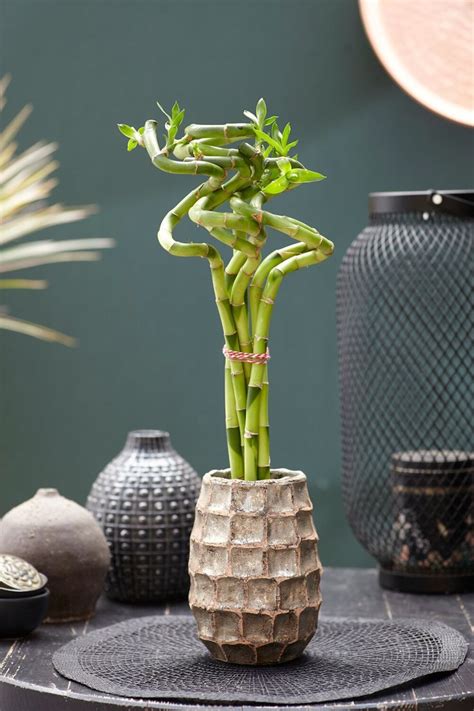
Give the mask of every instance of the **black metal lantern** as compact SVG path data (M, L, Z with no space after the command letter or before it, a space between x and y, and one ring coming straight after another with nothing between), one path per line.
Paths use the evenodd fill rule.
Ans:
M474 588L474 518L473 495L474 480L473 427L473 282L474 191L428 191L413 193L373 193L369 199L370 224L351 245L343 259L338 278L338 341L342 419L343 493L346 512L356 537L381 565L380 581L383 586L406 591L447 592Z

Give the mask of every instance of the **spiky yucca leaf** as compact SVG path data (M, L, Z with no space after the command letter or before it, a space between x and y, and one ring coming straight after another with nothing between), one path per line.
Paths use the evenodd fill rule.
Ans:
M27 105L12 119L0 133L0 273L12 272L51 263L99 260L101 255L98 250L113 246L113 240L107 239L45 240L11 244L17 240L54 225L76 222L85 218L96 211L95 205L67 207L57 203L50 205L46 202L59 181L52 176L60 164L52 157L57 149L57 144L40 141L21 153L17 153L18 147L15 138L31 112L31 106ZM74 344L74 339L52 329L19 319L0 311L0 329L5 329L70 346ZM47 287L47 281L21 278L0 279L0 289L43 289ZM8 75L0 80L0 110L4 108L6 101L5 95L10 79Z

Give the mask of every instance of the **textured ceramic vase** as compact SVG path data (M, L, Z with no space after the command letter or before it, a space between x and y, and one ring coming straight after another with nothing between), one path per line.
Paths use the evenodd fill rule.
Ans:
M272 479L252 482L230 478L229 471L211 471L205 475L196 510L196 517L192 533L189 569L191 578L190 605L197 623L199 637L216 659L237 664L273 664L292 660L302 653L316 631L321 600L319 587L321 570L317 548L317 536L312 517L312 506L304 473L280 469L272 471Z
M97 600L103 589L110 558L108 546L101 530L91 514L78 504L61 496L55 488L39 489L34 497L9 511L0 522L0 553L9 553L20 557L32 564L37 570L47 576L50 595L46 622L63 622L87 619L93 616Z
M110 547L112 558L106 582L106 591L109 597L125 602L159 602L186 597L190 586L187 568L189 553L189 539L194 519L195 504L200 490L201 480L193 469L172 447L168 433L157 430L140 430L129 433L124 448L100 474L93 486L86 505L94 515L104 532Z

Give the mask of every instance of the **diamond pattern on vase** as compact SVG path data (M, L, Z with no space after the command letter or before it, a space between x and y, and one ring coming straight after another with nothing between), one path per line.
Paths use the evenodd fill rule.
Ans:
M190 604L197 624L198 634L213 656L219 660L241 664L269 664L287 661L300 655L316 631L320 604L319 584L321 571L317 548L317 536L312 517L312 508L304 473L285 470L274 470L272 479L255 482L231 479L228 472L214 471L205 475L196 510L196 518L191 537L190 572L191 581Z

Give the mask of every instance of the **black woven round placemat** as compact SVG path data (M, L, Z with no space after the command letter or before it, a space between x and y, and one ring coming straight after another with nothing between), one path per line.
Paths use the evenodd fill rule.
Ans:
M192 618L180 616L155 616L135 619L110 626L88 634L65 645L54 654L53 663L59 674L94 689L114 695L143 698L182 699L215 702L260 702L288 704L311 703L365 696L412 680L428 674L456 669L464 660L468 646L461 634L442 623L420 620L403 621L324 619L303 657L293 662L273 667L244 667L213 661L195 634L195 624Z

